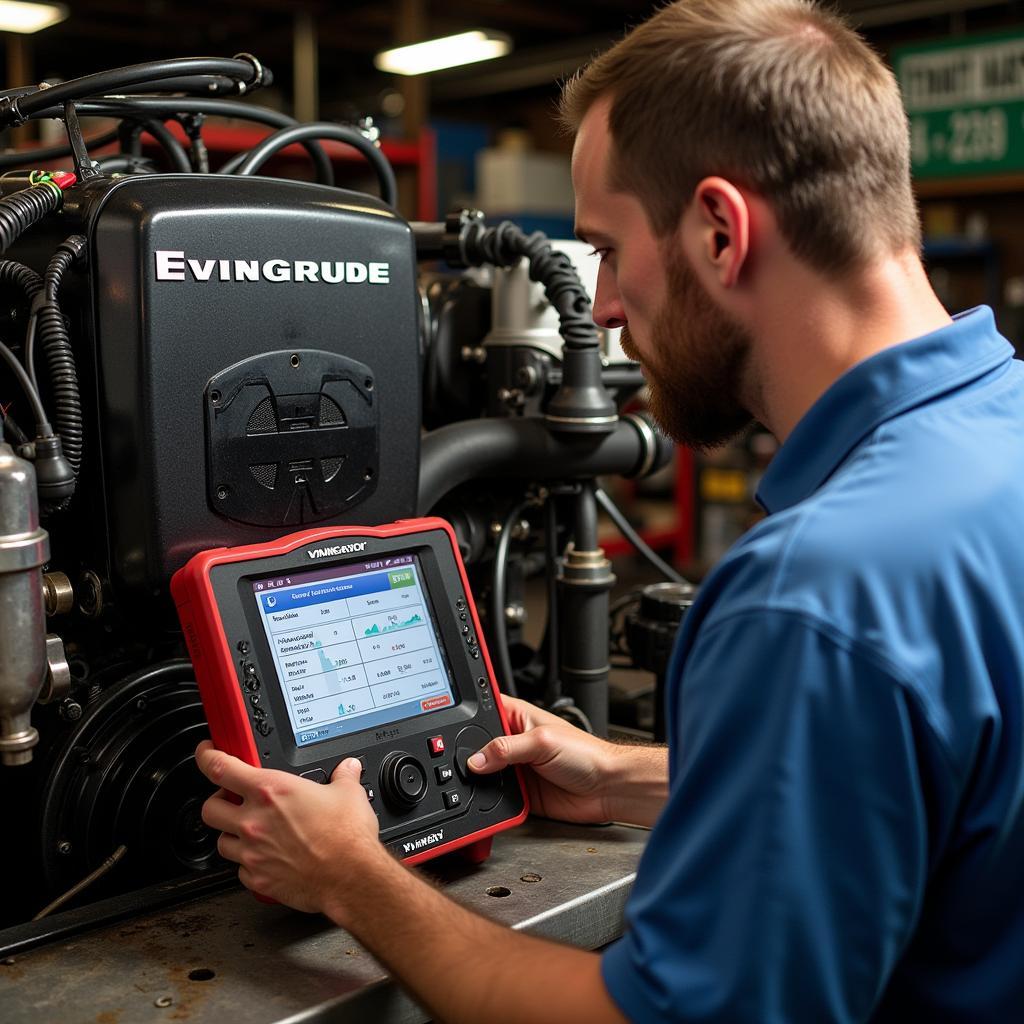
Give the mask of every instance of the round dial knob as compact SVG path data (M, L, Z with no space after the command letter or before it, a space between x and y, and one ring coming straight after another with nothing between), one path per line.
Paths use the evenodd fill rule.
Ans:
M418 760L409 754L397 751L391 753L385 758L381 768L381 789L386 799L399 808L410 808L420 801L427 792L427 778L425 770Z

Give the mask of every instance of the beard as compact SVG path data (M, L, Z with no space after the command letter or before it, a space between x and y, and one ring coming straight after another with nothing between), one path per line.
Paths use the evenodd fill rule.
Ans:
M665 434L678 443L703 452L720 446L744 429L753 419L740 397L751 348L750 332L724 313L715 303L681 254L673 254L667 265L668 298L653 320L647 358L642 361L627 327L622 328L620 346L630 358L644 363L649 391L649 410Z

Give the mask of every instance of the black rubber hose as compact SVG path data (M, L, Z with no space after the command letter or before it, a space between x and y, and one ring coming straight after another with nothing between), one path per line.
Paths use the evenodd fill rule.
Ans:
M202 75L224 76L243 83L252 88L266 83L268 75L250 59L198 58L177 58L138 64L88 75L21 95L10 95L0 98L0 127L20 125L38 111L74 100L114 92L134 86L152 83L155 90L162 81Z
M422 437L418 510L423 516L454 488L469 481L499 477L533 481L583 479L603 475L644 476L666 464L673 450L669 442L655 432L646 416L630 415L622 418L609 434L566 437L554 434L540 418L499 418L462 421L431 431Z
M523 256L529 261L530 278L544 285L546 298L557 311L560 319L560 331L567 349L601 349L596 325L593 320L590 299L568 255L553 248L547 236L538 231L527 236L515 223L505 221L493 227L487 227L477 221L470 224L460 246L465 262L472 266L487 264L502 267L515 266Z
M27 188L0 199L0 253L5 252L21 234L48 214L58 209L61 205L62 197L56 186L40 185Z
M276 128L295 127L300 123L293 118L267 107L244 103L236 100L198 97L178 97L138 96L126 101L109 98L87 100L75 105L80 116L104 116L125 117L145 113L155 116L171 117L177 114L200 113L246 120ZM310 155L316 169L318 181L330 185L334 183L333 166L322 146L312 138L300 142ZM61 116L60 108L40 112L34 116L38 118ZM232 159L239 163L248 155L243 153ZM70 152L70 147L64 147L62 155ZM224 167L219 173L232 173Z
M397 185L393 169L381 151L356 129L345 125L318 122L285 128L270 135L251 150L235 172L240 175L252 175L276 153L287 146L310 138L335 140L348 144L358 151L367 159L377 176L383 200L393 208L397 202Z
M141 126L157 141L169 159L173 170L185 173L192 173L192 164L185 149L167 128L163 122L157 119L140 120Z
M72 151L69 142L56 145L35 149L0 154L0 169L15 167L33 167L43 162L71 155ZM87 149L97 148L118 140L118 129L114 129L84 140ZM54 116L60 116L58 111Z
M673 583L687 583L684 577L658 555L634 528L625 515L602 488L596 488L595 495L597 502L613 522L628 542L660 573Z
M158 92L162 94L171 93L182 93L191 95L216 97L238 95L238 82L232 78L216 75L191 75L178 78L160 80L158 89L153 88L147 83L119 87L118 92L124 95L132 95Z
M14 285L22 290L30 304L44 289L44 281L33 269L15 261L5 260L0 262L0 284ZM34 338L36 326L36 315L33 307L27 329L25 346L23 354L25 368L34 389L38 392L38 385L34 365Z
M503 523L496 547L492 580L491 607L491 630L494 640L492 653L497 661L499 670L499 686L504 693L514 697L518 695L509 650L507 625L505 619L505 605L507 586L507 572L512 530L527 506L524 502L515 506L509 513Z
M546 299L557 310L562 340L562 376L560 385L545 409L545 416L552 428L565 433L608 433L619 418L615 400L602 381L602 354L597 328L593 320L590 299L569 257L563 252L554 249L546 236L539 231L528 236L516 225L508 221L486 228L479 217L467 214L458 233L457 244L463 262L472 265L490 264L505 267L515 265L523 256L529 261L529 278L543 284Z
M248 151L244 151L236 154L218 168L217 173L223 175L231 175L235 174L238 168L248 155Z
M46 413L43 407L38 393L21 364L8 347L0 341L0 357L8 366L18 382L30 406L36 422L37 432L45 436L49 434L49 426Z
M5 412L0 419L0 435L10 435L18 445L28 444L30 439L16 422Z
M12 285L19 288L29 300L33 299L44 287L43 279L35 271L23 264L12 260L1 260L0 265L0 285Z
M300 124L295 119L266 107L231 99L216 99L197 96L132 96L130 100L110 97L87 99L74 105L81 117L106 117L125 118L136 117L140 114L149 114L159 117L172 117L176 114L204 114L253 122L273 128L290 128ZM316 170L316 180L329 185L334 185L334 169L324 147L314 139L300 139L299 143L309 155ZM249 154L241 153L220 168L219 174L232 174ZM0 157L0 161L9 160L12 165L21 166L29 158L35 156L35 151L14 156ZM54 107L33 115L35 119L56 118L61 116L60 108ZM55 156L60 157L71 153L71 147L66 145ZM118 136L116 132L104 141L112 141ZM96 140L89 140L88 145L101 144Z
M81 403L76 366L66 325L57 298L66 271L85 249L86 241L82 235L72 235L60 245L50 260L44 278L46 292L34 302L34 311L37 318L36 330L46 361L51 383L54 417L53 424L61 440L64 454L77 478L81 465L84 435Z
M157 173L157 169L148 158L123 154L118 154L98 160L99 169L105 174L123 173L140 174Z
M98 104L76 104L76 113L91 116L99 114L118 117L136 122L141 129L150 133L166 154L173 170L185 173L192 173L192 165L185 149L182 145L166 127L161 116L150 117L146 116L147 112L136 108L135 101L123 100ZM46 116L63 117L62 110L45 111ZM82 110L90 107L94 109Z

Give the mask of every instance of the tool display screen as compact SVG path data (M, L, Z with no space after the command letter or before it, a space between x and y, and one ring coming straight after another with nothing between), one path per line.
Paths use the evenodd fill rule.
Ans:
M251 581L296 743L299 747L453 706L458 701L441 649L416 555L401 553L397 556Z

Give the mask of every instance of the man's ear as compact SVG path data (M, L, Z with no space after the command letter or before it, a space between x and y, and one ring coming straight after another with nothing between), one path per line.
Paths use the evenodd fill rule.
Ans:
M751 210L746 199L739 189L724 178L711 176L700 181L696 187L687 218L692 251L706 272L710 271L723 288L732 288L737 284L750 253Z

